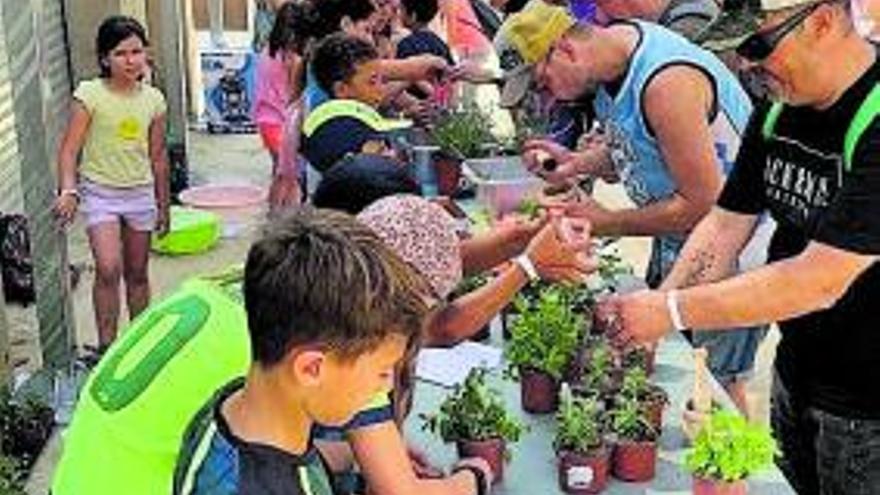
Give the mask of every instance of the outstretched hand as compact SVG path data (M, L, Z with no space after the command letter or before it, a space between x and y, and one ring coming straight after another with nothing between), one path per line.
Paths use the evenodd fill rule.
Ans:
M595 320L615 346L622 348L655 344L667 334L673 328L666 305L664 292L653 290L644 290L628 294L609 297L599 302L596 309Z

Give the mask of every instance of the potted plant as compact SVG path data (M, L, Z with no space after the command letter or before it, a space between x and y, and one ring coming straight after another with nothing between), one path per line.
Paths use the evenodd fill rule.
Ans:
M569 301L562 290L556 287L549 287L541 292L538 299L530 304L520 297L516 303L519 315L511 329L511 338L506 352L512 374L519 374L522 393L522 404L525 411L538 414L549 413L555 411L558 401L559 383L564 371L569 367L580 340L583 324L582 317L571 309Z
M594 399L574 397L569 388L564 385L560 395L560 407L556 417L557 421L557 431L554 441L554 446L558 459L558 477L560 489L566 493L576 495L601 493L607 485L610 457L610 451L605 444L599 406Z
M750 475L771 465L777 452L777 446L768 429L762 426L751 424L739 414L725 410L718 410L712 414L695 438L693 446L686 455L685 464L693 476L693 493L697 495L743 495L748 492L746 480Z
M587 396L593 396L604 402L613 401L619 387L619 382L616 378L618 374L615 369L614 353L610 345L605 337L593 335L587 337L587 344L581 358L583 362L580 376L575 385L575 390L578 395Z
M666 392L660 387L652 383L648 380L646 372L640 367L634 367L626 370L623 379L620 392L622 397L634 399L642 405L649 421L656 431L661 431L662 425L662 419L664 410L669 401Z
M25 470L19 461L12 457L8 457L4 455L0 454L0 494L5 495L25 495Z
M430 132L432 143L441 149L435 157L434 164L437 175L439 192L443 195L453 195L458 186L461 174L461 162L467 159L485 157L490 149L486 145L491 145L497 141L491 130L492 120L475 104L468 104L456 109L449 110L442 113L436 118Z
M621 357L622 361L622 365L624 369L639 368L643 369L647 375L652 375L655 367L655 347L637 346L625 351Z
M486 371L482 369L472 370L463 384L444 400L436 414L432 415L423 415L423 429L439 435L444 442L455 442L460 457L482 457L491 466L496 482L503 477L503 467L507 451L507 444L518 441L524 428L506 411L499 393L486 385L485 380Z
M612 456L612 472L615 477L624 481L641 482L648 481L654 477L657 457L657 441L658 433L650 423L641 404L635 399L625 397L618 402L610 414L611 428L616 437L614 449Z
M0 393L0 454L5 454L17 458L25 469L29 469L36 460L51 435L54 424L54 411L42 401L34 396L14 397L5 387Z

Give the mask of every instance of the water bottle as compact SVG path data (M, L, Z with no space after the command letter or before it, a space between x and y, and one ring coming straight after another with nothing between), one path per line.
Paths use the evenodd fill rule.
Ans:
M430 198L438 196L438 180L433 158L434 154L440 149L436 146L420 145L412 147L413 161L416 182L418 183L423 197Z

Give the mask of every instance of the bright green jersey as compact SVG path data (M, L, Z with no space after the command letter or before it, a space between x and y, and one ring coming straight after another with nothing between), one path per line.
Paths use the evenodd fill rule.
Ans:
M175 466L183 435L190 420L220 386L246 373L250 362L250 345L244 308L235 295L240 293L240 286L227 287L207 280L192 280L168 298L152 306L136 319L129 328L113 345L92 373L83 389L70 426L64 436L63 454L55 475L52 491L54 495L171 494Z
M149 307L111 347L94 370L82 391L69 428L64 435L62 458L56 470L52 491L53 495L152 495L171 494L175 467L187 426L216 391L236 378L246 374L251 358L247 321L241 290L242 271L239 267L215 278L190 280L168 298ZM324 428L316 425L315 434L325 439L339 439L344 431L393 420L393 408L387 395L382 393L343 428Z

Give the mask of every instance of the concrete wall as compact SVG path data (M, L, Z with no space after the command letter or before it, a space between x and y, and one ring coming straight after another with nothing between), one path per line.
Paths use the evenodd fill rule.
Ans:
M254 0L223 0L224 6L224 24L226 30L245 31L248 29L248 4ZM196 29L201 30L209 30L209 18L208 3L213 0L192 0L193 23Z
M163 89L168 105L168 131L166 135L169 146L185 145L187 114L185 46L186 17L185 0L151 0L147 5L147 13L148 23L151 29L151 36L155 54L156 74L155 83Z
M9 338L10 332L8 323L6 318L5 303L2 292L0 290L0 387L7 383L10 371L10 343Z

